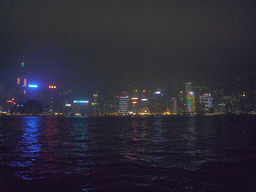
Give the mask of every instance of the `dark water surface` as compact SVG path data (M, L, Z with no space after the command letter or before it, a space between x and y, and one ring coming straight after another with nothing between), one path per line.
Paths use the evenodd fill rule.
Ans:
M255 189L256 135L256 116L209 116L199 117L195 116L181 117L177 116L163 117L159 116L147 117L92 117L12 116L0 117L0 143L1 151L0 155L1 167L1 191L25 191L29 190L40 191L148 191L199 191L238 190L251 191Z

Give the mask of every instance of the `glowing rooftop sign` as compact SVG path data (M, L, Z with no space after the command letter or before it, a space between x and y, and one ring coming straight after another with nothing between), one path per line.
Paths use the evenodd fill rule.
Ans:
M81 103L82 104L89 103L89 101L83 100L74 100L73 103Z
M50 89L56 89L56 86L49 86Z
M32 84L30 84L29 87L32 88L38 88L38 85Z
M128 99L128 97L120 97L120 99Z

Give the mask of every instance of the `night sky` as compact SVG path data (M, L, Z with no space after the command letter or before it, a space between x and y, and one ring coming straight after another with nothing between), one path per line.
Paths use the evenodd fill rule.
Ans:
M40 1L32 0L2 0L1 5L1 63L0 92L13 83L14 83L23 57L25 62L27 79L38 83L42 86L54 84L64 89L75 89L83 93L106 89L110 90L124 87L129 84L138 84L140 88L153 86L161 88L167 88L183 85L186 81L190 81L195 85L205 85L222 82L229 82L239 79L255 78L254 66L256 62L255 30L256 4L254 0L239 1L221 0L215 0L139 1L81 0L73 1L59 0Z

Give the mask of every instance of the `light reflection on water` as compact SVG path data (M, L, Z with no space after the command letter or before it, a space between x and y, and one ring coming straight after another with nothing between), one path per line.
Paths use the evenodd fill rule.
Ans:
M27 168L16 172L17 176L26 179L46 177L49 173L57 177L61 174L71 174L75 173L90 174L103 165L110 165L114 166L119 163L125 163L130 162L143 165L145 164L150 167L161 167L168 168L172 167L188 169L196 169L204 163L210 161L217 161L224 158L229 157L227 153L221 149L229 149L239 147L244 148L252 144L255 136L245 133L241 127L236 131L231 131L230 121L219 122L217 118L177 117L111 117L91 118L85 117L81 118L35 117L8 117L0 119L0 136L1 146L4 146L10 151L1 153L1 163L14 166ZM234 139L240 136L243 143L235 143Z
M35 161L39 153L41 145L38 141L38 136L40 135L39 130L40 127L39 126L41 119L36 117L28 117L30 118L26 118L21 125L21 129L23 133L22 135L22 139L16 148L20 151L20 156L21 160L19 161L12 161L13 165L17 165L19 166L26 167L31 165L33 161Z

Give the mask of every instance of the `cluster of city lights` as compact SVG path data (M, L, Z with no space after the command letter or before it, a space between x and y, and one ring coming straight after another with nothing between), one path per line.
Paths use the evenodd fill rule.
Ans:
M31 88L38 88L38 85L34 84L29 84L28 86ZM56 89L56 86L49 86L49 89ZM17 84L20 84L20 78L17 79ZM26 83L26 79L24 79L24 83ZM23 85L23 87L24 87L24 86Z
M73 103L81 103L86 104L84 103L89 103L89 101L85 100L74 100Z
M29 84L29 87L32 88L38 88L38 85L36 84ZM50 89L56 89L56 86L51 86L53 85L47 87ZM20 82L20 79L18 77L17 84L21 83ZM25 80L24 79L24 81L25 81Z

